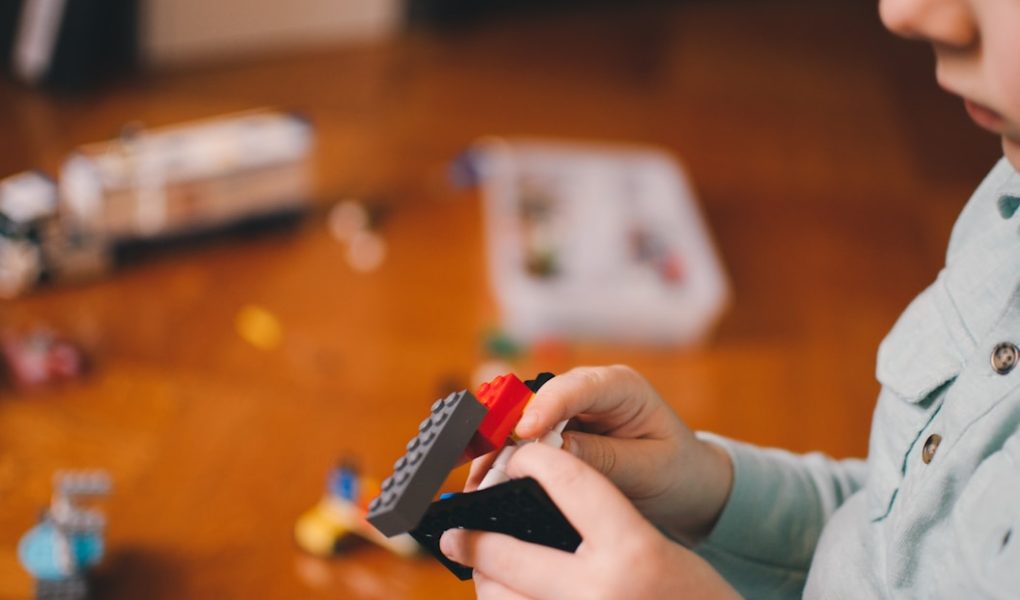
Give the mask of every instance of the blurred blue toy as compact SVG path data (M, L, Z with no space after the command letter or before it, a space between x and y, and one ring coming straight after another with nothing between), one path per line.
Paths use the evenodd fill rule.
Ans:
M336 497L349 502L356 502L360 493L358 468L352 460L348 459L344 459L329 473L327 486L330 494Z
M40 600L80 600L88 597L87 575L90 568L99 563L104 553L103 533L105 528L105 518L101 512L79 506L76 501L88 498L97 498L109 494L111 487L110 477L103 471L59 472L54 479L54 494L49 508L42 513L40 522L23 536L18 545L18 557L23 566L35 578L35 599Z

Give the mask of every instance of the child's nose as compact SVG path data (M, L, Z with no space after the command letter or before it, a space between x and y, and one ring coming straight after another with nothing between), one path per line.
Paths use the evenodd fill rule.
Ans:
M880 15L885 26L891 31L906 38L927 40L937 45L965 48L975 45L979 38L979 31L969 3L964 0L880 0Z

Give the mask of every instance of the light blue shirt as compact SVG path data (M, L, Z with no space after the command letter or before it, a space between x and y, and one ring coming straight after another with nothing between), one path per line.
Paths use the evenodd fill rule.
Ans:
M835 461L821 454L795 455L785 451L759 448L704 434L727 448L733 460L735 478L731 495L713 532L697 550L748 598L1020 598L1020 367L1008 369L1020 340L1020 213L1020 176L1002 159L979 186L954 226L945 266L934 283L912 302L878 349L877 376L882 385L873 419L868 459Z

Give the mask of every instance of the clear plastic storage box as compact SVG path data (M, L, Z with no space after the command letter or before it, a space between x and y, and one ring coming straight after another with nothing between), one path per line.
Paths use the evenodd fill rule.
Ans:
M700 340L711 328L727 304L730 289L706 225L683 170L671 155L654 147L589 145L540 140L484 139L467 151L463 163L482 187L490 276L506 333L522 341L559 338L637 343L688 344Z

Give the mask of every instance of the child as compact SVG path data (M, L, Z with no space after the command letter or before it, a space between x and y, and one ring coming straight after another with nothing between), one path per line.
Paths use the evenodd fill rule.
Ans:
M508 475L536 477L585 540L574 555L536 546L499 534L451 530L442 538L442 550L454 560L475 566L476 591L482 598L734 598L741 594L754 598L1020 598L1020 368L1020 224L1020 13L1019 0L880 0L880 15L888 28L902 36L927 40L935 49L939 85L961 98L976 123L1001 135L1005 157L978 188L954 227L944 271L906 310L878 350L877 377L883 385L874 416L868 461L835 461L821 455L799 456L690 432L640 376L626 367L580 368L553 379L534 397L516 431L524 438L537 437L563 418L574 418L582 429L565 435L566 453L536 443L520 449L508 465ZM475 463L468 487L476 486L488 464Z

